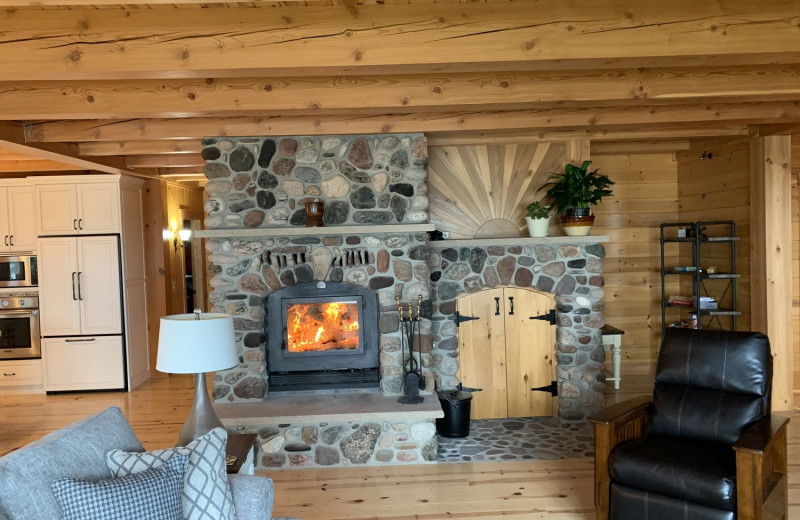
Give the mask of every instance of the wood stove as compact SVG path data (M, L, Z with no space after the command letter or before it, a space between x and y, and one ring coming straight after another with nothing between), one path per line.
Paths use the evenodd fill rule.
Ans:
M354 285L319 281L301 284L284 288L269 295L266 302L267 365L270 391L378 387L380 378L379 364L378 298L376 293L370 289Z

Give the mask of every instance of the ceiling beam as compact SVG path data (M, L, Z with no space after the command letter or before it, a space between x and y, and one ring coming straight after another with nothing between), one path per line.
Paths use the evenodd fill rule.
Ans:
M78 149L81 156L147 155L166 154L200 153L202 148L202 139L188 139L182 140L142 141L83 142L78 144Z
M162 168L156 169L161 177L167 176L180 177L184 177L195 176L199 175L204 176L203 169L204 168L195 166L196 167L176 167Z
M795 16L800 10L800 0L701 2L694 0L599 2L595 0L540 0L536 2L490 2L311 6L295 4L268 8L184 9L162 6L145 9L7 9L0 11L0 45L4 49L0 81L236 77L453 72L511 70L582 69L800 63L800 47Z
M72 171L80 171L87 169L77 165L66 164L60 161L40 160L26 160L0 161L0 172L31 172Z
M152 155L137 155L128 157L127 162L129 168L137 169L138 168L158 168L181 167L200 167L205 166L206 162L199 153L196 154L178 154L170 155L166 154Z
M775 135L800 134L800 122L789 122L787 123L780 123L769 125L753 125L750 130L750 136L753 138Z
M754 102L800 99L800 65L767 65L769 66L557 71L511 71L492 73L471 73L330 77L243 78L162 80L142 80L58 82L9 82L0 84L0 99L7 108L0 113L0 118L13 120L151 118L230 116L252 113L287 115L299 112L322 114L329 112L373 114L399 110L405 111L444 109L451 111L474 109L534 108L570 104L646 104L686 103L690 100Z
M678 151L685 151L690 149L690 141L687 139L671 140L642 140L620 141L596 141L591 143L591 155L649 154L672 153Z
M0 148L9 153L14 153L24 155L34 159L58 162L61 166L59 170L71 170L75 167L96 173L126 174L133 175L133 173L124 169L124 158L110 157L90 161L78 157L78 146L75 144L59 142L30 144L25 137L25 130L21 124L13 122L0 122ZM141 172L134 175L140 176Z
M393 114L382 116L327 116L293 116L214 118L158 119L103 121L70 121L29 124L27 137L29 142L72 142L202 138L208 136L255 136L355 134L474 131L525 129L531 134L549 129L603 130L622 125L656 125L714 125L746 121L752 124L765 124L794 121L800 122L800 102L766 102L745 104L716 103L681 105L590 108L569 108L534 110Z
M0 7L31 7L40 8L44 6L56 6L60 7L69 6L89 6L93 7L102 6L108 6L117 7L120 5L119 0L0 0ZM129 6L170 5L177 5L190 4L197 5L197 0L126 0L124 5ZM281 4L305 2L307 0L249 0L248 4L255 4L267 6L273 6ZM204 0L202 4L227 4L230 0ZM329 0L335 3L339 0Z

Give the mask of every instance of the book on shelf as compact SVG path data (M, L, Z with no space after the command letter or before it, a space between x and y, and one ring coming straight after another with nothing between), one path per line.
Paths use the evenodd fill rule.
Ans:
M718 308L718 303L714 297L706 296L702 296L704 297L700 297L699 306L700 310L713 310Z
M669 304L682 306L693 307L695 304L694 298L690 296L674 295L670 295L667 301Z

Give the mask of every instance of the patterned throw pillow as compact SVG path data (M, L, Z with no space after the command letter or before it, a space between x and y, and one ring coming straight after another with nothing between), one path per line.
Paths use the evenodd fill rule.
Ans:
M177 455L189 454L189 462L184 478L184 486L182 496L184 520L236 520L231 492L227 480L225 457L226 453L227 433L223 428L215 428L186 446L141 453L131 453L120 450L110 450L106 456L106 462L112 475L117 477L139 473L160 466Z
M186 455L174 457L160 467L125 477L94 481L66 478L56 479L52 484L53 494L63 510L63 520L180 520L182 516L181 494L183 487L183 478L190 458Z

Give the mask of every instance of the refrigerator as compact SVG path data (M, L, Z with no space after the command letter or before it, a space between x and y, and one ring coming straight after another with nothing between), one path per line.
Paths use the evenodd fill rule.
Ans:
M99 390L122 390L126 389L125 347L119 235L85 235L40 238L38 246L40 315L44 390L48 392L55 391Z

